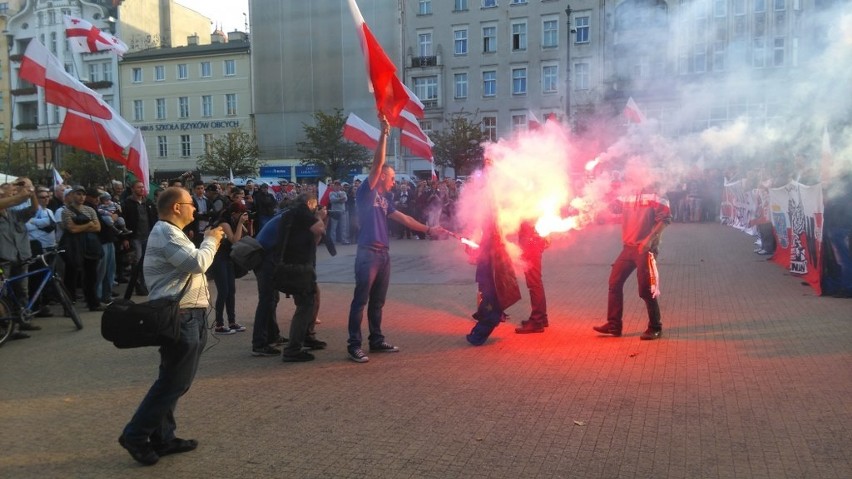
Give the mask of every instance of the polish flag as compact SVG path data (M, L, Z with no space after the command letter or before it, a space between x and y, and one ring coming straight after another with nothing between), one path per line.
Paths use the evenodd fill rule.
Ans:
M424 105L413 91L412 91L403 83L402 85L406 92L409 98L407 103L404 109L410 112L418 118L423 118L425 106Z
M50 53L39 41L34 38L29 42L24 54L19 72L21 78L44 88L46 102L100 118L110 119L113 113L107 104L101 99L100 95L87 87L65 71L64 67L57 58Z
M528 129L531 130L535 130L539 129L542 125L541 123L534 113L530 110L528 110Z
M552 121L554 122L558 122L558 119L556 114L552 112L545 115L545 123Z
M54 185L64 184L63 183L64 181L60 174L56 169L57 168L53 168L53 175Z
M404 108L399 114L396 120L388 122L393 126L399 128L403 131L407 132L423 141L428 141L428 137L422 130L415 114Z
M355 0L348 0L349 6L354 19L366 65L370 90L374 93L377 109L392 125L411 99L405 87L396 76L396 68L394 64L389 58L368 27L363 18Z
M433 163L433 155L432 148L435 144L427 137L425 141L414 135L404 130L401 131L400 140L401 145L407 147L414 155L428 160Z
M641 123L646 121L647 119L631 96L629 98L624 110L624 114L631 122L636 123Z
M319 181L317 190L319 199L318 204L327 208L330 206L330 194L331 190L330 190L325 182Z
M121 58L128 50L128 46L116 37L95 27L88 21L75 17L64 15L64 23L66 30L66 37L71 50L78 53L91 53L108 50L112 50Z
M146 190L148 190L148 159L141 132L113 111L113 116L109 119L97 118L72 110L68 110L57 138L58 142L79 148L86 151L106 157L125 165L136 176L145 183Z
M351 141L361 145L369 149L374 150L377 148L380 131L376 128L363 121L362 119L353 113L350 113L344 126L343 133L343 137Z

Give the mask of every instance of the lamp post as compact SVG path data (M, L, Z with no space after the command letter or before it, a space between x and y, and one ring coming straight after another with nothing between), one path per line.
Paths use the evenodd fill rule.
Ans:
M569 125L571 120L570 101L570 97L571 93L570 88L570 77L571 73L570 58L570 44L572 31L571 26L571 15L573 11L570 6L570 3L566 7L565 11L567 18L566 55L566 77L565 108L566 119Z

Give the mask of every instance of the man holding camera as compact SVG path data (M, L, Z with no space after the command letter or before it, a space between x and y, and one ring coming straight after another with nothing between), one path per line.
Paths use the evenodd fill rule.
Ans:
M38 207L38 201L33 184L26 178L21 178L12 185L6 184L0 187L0 265L8 274L13 275L28 273L28 265L22 263L31 256L30 244L25 223L34 214ZM22 298L28 298L28 289L26 281L20 281L14 285L16 295ZM26 330L37 330L41 328L30 324L22 324L19 329ZM25 333L18 331L13 338L20 339L28 337ZM27 200L31 201L29 206L24 205Z

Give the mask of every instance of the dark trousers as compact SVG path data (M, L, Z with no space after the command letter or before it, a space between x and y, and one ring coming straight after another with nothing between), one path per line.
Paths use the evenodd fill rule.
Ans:
M355 276L356 284L352 302L351 301L348 323L349 338L348 343L349 348L360 348L362 344L361 324L363 319L363 312L366 305L369 331L368 341L371 345L380 344L386 340L381 331L382 313L389 284L391 263L388 250L358 246L355 262Z
M525 281L530 295L531 311L529 319L543 326L548 323L546 299L542 276L542 250L534 246L531 246L523 250L524 269Z
M67 289L72 296L76 295L78 274L82 272L82 284L84 296L87 306L91 309L100 305L100 300L97 296L96 292L97 274L98 259L70 258L66 258L65 276L63 280Z
M207 334L204 308L198 309L182 310L178 317L181 322L181 335L177 344L160 347L160 362L158 378L151 387L132 418L124 429L124 435L127 441L134 444L142 444L149 441L155 444L165 444L174 439L176 424L174 414L178 399L189 390L197 370L201 354L206 344Z
M235 281L236 277L233 264L229 258L225 257L216 257L211 266L214 282L216 286L217 292L215 303L215 322L216 326L223 326L225 313L227 313L229 323L236 323L235 308L235 291L236 293Z
M289 341L283 351L283 356L295 356L299 354L306 338L311 335L316 317L315 315L316 309L315 307L317 296L315 292L310 294L300 294L292 295L296 309L291 320Z
M480 295L480 299L475 317L478 318L468 337L469 341L474 344L482 344L499 324L502 318L503 312L499 305L496 286L494 281L493 264L489 254L487 259L481 259L477 266L476 278Z
M272 282L274 267L274 262L268 256L255 271L258 291L258 301L255 314L252 341L252 348L263 348L280 335L280 331L277 324L276 312L280 294L274 287Z
M645 301L649 319L649 327L658 330L662 328L661 317L658 301L652 295L650 279L649 253L642 253L638 247L625 245L612 266L609 283L607 319L612 328L618 331L622 330L623 302L623 286L630 275L636 269L639 296Z

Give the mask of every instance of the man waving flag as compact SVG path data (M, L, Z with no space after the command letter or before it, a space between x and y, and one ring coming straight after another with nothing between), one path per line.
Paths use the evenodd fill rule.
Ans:
M112 50L121 58L128 50L128 46L116 37L95 27L89 22L85 20L67 15L64 15L64 22L66 30L66 36L70 47L74 52L81 53L92 53L100 51Z

